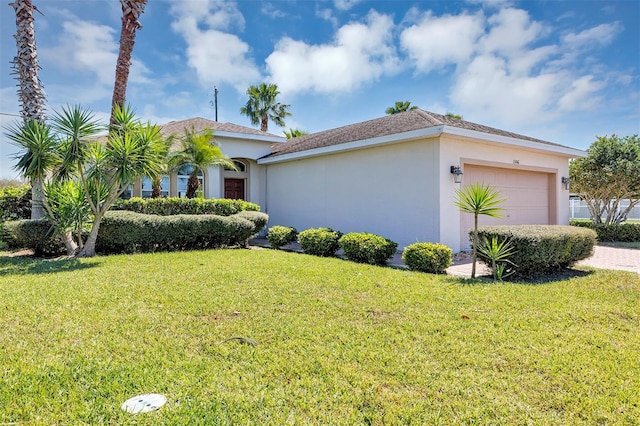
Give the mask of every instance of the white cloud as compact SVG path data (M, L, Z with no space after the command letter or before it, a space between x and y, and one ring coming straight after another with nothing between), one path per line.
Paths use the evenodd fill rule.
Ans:
M544 30L542 25L536 22L532 22L527 12L520 9L509 8L500 10L499 12L489 17L487 21L490 27L488 34L481 39L479 45L479 50L484 53L491 52L509 54L520 51L538 39Z
M335 7L340 10L344 11L349 10L357 4L361 2L363 0L334 0Z
M286 37L278 42L274 51L266 60L267 68L271 75L270 79L277 84L282 92L314 91L325 93L350 91L365 83L374 81L383 75L395 73L400 67L391 35L393 24L391 17L373 11L368 14L364 23L356 22L346 24L337 31L334 41L330 44L312 45Z
M559 108L564 111L587 110L598 104L603 99L595 94L605 85L601 82L595 81L593 75L587 75L574 80L571 84L568 92L565 93L560 99L558 103Z
M264 4L263 2L261 9L261 13L273 19L276 18L282 18L286 16L286 13L279 9L270 2L265 2Z
M605 46L611 43L616 36L624 29L623 25L619 22L614 22L607 24L602 24L577 33L568 33L562 37L562 41L567 45L574 48L585 47L592 48L594 45Z
M479 36L484 33L483 22L484 18L481 14L475 15L464 14L455 16L448 15L441 17L435 17L427 12L418 23L407 28L401 33L400 42L403 49L408 52L409 56L419 71L426 72L451 64L466 62L470 59L475 50L475 45Z
M201 85L209 87L215 84L229 83L240 91L244 91L247 86L260 78L260 74L254 62L249 56L250 46L235 35L222 31L235 27L242 30L245 24L244 18L233 2L211 0L203 1L183 1L175 0L170 10L175 19L172 24L172 29L182 36L187 45L187 62L196 72Z

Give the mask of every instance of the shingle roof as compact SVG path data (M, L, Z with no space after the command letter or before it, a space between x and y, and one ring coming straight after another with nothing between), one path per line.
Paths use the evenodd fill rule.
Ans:
M279 137L276 135L251 128L230 123L223 123L199 117L192 118L178 121L172 121L166 124L160 126L163 136L169 136L171 135L182 136L186 130L191 130L192 128L198 133L203 131L208 128L214 131L256 135L274 137Z
M557 146L562 146L550 142L506 131L470 122L449 117L439 114L416 109L411 111L389 115L379 118L302 136L290 139L285 143L272 146L272 153L267 157L273 157L318 148L326 147L351 142L434 127L443 125L468 130Z

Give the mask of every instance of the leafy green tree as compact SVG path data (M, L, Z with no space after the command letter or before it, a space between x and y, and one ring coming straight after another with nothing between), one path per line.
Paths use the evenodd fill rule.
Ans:
M456 199L453 204L462 212L473 214L474 216L473 244L472 259L473 260L471 277L475 279L477 256L478 248L480 244L478 236L478 219L480 215L484 215L497 218L502 217L501 213L504 209L498 206L506 199L499 198L499 194L492 186L480 183L473 183L466 186L462 189L456 189Z
M290 128L289 131L285 130L283 132L287 139L289 139L305 135L309 134L308 133L308 132L304 130Z
M214 133L210 128L201 133L197 133L193 128L185 131L184 137L180 141L181 150L169 153L169 162L171 170L176 170L184 165L190 165L192 169L187 185L186 198L194 198L200 185L198 177L198 173L204 173L208 167L215 166L222 166L232 170L237 170L235 163L223 154L220 148L213 139Z
M277 97L280 93L276 84L270 84L262 83L257 86L251 85L247 91L249 98L245 106L241 107L240 113L250 118L252 125L261 125L261 131L268 132L268 121L271 120L277 125L281 127L285 126L284 118L291 115L290 110L290 105L282 104L277 101Z
M419 108L416 106L411 106L411 102L409 101L396 101L394 106L387 108L385 111L386 114L389 115L395 114L408 111L411 110L415 110Z
M585 201L589 210L592 221L596 224L618 224L625 221L629 212L640 203L640 139L638 135L621 137L615 135L600 137L587 149L587 157L574 160L570 163L570 171L571 191ZM621 208L621 201L626 199L630 201L629 206Z
M69 180L65 181L53 181L45 184L46 214L47 218L53 225L57 233L61 236L67 250L68 255L72 255L79 249L83 249L83 232L88 231L91 223L91 210L89 205L86 200L83 189L79 182L74 180Z

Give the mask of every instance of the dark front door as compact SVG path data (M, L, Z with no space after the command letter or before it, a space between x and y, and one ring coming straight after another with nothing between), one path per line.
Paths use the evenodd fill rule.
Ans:
M233 199L245 199L245 179L238 179L226 178L224 181L224 198Z

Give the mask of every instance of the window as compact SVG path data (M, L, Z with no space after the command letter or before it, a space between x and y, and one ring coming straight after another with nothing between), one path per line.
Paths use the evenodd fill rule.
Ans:
M246 172L246 164L241 161L237 160L233 160L233 162L237 169L237 172L243 173ZM225 166L224 169L226 171L234 171L228 167Z
M151 178L147 177L142 178L141 198L149 198L152 196L153 184ZM169 176L163 175L161 178L161 196L166 198L169 194Z
M128 185L126 189L124 191L120 196L120 199L128 199L132 198L133 186L134 185Z
M177 182L177 191L178 197L182 198L186 197L188 181L190 175L193 171L193 167L187 164L180 167L178 171ZM202 197L204 193L204 179L203 174L200 170L197 175L200 185L197 192L196 197Z

